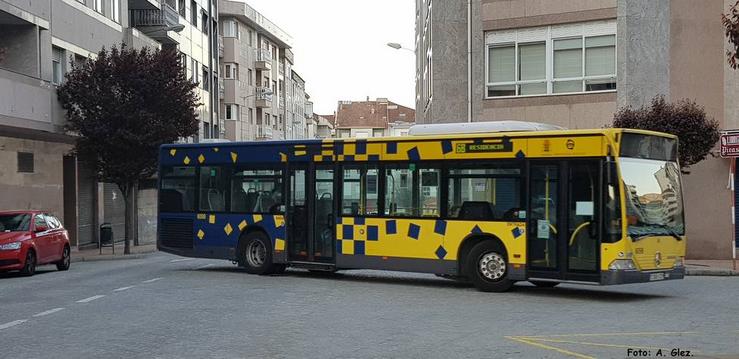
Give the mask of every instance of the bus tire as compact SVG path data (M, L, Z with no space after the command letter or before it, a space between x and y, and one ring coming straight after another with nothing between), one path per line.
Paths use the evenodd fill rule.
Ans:
M508 279L507 264L508 266L506 251L497 243L490 240L485 240L475 245L470 251L466 258L466 262L465 267L467 276L476 288L481 291L488 292L503 292L509 290L515 281Z
M552 288L558 285L559 284L558 282L540 281L530 281L530 283L531 283L537 287L544 288Z
M275 266L273 262L272 247L271 242L266 234L260 231L256 231L247 234L244 239L244 243L242 251L240 255L240 261L247 273L261 275L272 274L275 270Z

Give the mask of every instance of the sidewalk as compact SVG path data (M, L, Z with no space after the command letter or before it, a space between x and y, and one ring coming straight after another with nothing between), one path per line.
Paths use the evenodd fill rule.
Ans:
M156 244L148 244L137 246L131 245L131 254L127 255L124 255L124 243L115 243L115 254L113 254L113 248L109 247L104 247L101 255L100 249L96 248L81 250L77 251L73 250L71 254L71 261L74 262L98 261L105 260L130 259L143 258L147 253L152 253L157 251Z
M686 260L686 275L697 276L739 276L739 270L733 270L733 260Z

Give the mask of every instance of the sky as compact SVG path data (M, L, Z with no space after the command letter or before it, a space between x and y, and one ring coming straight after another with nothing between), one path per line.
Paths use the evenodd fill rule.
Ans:
M387 46L388 42L400 43L405 48L414 49L415 27L415 0L248 0L244 1L293 37L294 69L306 82L306 88L314 104L314 113L325 115L333 114L339 100L363 101L369 98L385 97L396 103L413 108L415 104L415 55L410 51L393 49Z

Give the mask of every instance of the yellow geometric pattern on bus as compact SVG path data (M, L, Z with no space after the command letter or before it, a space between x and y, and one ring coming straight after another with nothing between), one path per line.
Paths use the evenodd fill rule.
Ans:
M526 230L524 222L480 222L434 219L419 219L342 217L340 223L336 225L337 241L337 252L344 255L359 255L402 258L446 260L456 260L460 246L463 240L471 236L481 234L492 234L502 241L509 256L509 262L513 264L526 264Z

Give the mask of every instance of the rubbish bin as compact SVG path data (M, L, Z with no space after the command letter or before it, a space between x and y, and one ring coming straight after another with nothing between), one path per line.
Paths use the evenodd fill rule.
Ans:
M109 246L113 244L113 235L112 226L110 223L106 222L100 225L100 234L99 232L100 244L102 246Z

